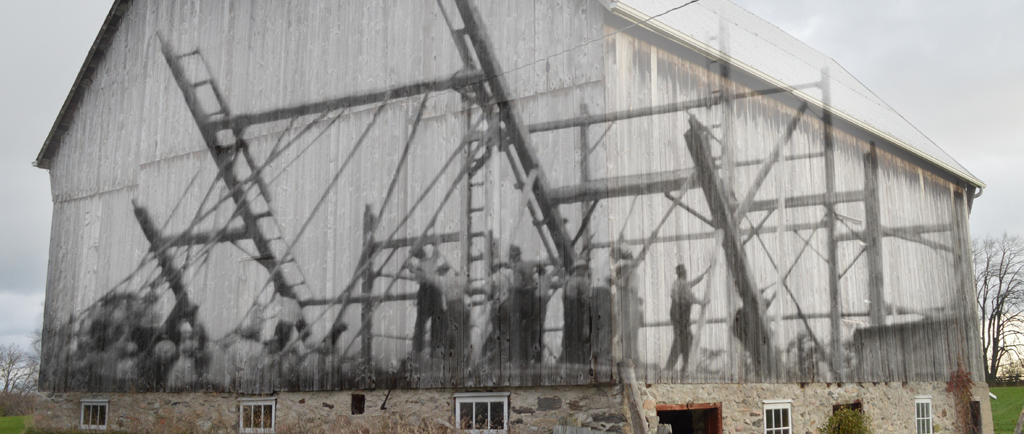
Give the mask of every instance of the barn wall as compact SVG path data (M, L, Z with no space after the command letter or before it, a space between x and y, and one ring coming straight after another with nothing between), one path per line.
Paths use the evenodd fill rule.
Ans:
M503 127L472 101L479 87L290 115L205 135L190 111L281 114L287 107L454 76L463 65L436 1L334 4L329 2L138 2L132 3L51 165L54 212L41 382L47 391L215 391L233 393L398 388L604 384L617 380L619 361L632 361L639 381L649 383L703 382L940 381L961 361L979 374L972 334L975 314L965 301L966 213L962 189L877 148L880 227L896 230L880 242L882 255L861 253L868 217L863 201L836 204L839 270L838 299L828 296L827 236L823 233L824 206L778 206L781 196L822 202L825 172L821 155L779 163L768 175L740 229L761 228L743 247L752 282L765 294L763 327L733 332L742 302L731 276L737 259L724 254L716 230L696 216L711 213L705 194L693 183L675 197L693 213L671 208L662 191L632 190L626 197L613 193L638 177L693 170L686 113L676 113L534 133L528 138L544 175L516 178L512 154L499 145ZM583 115L640 108L713 95L719 79L691 54L651 44L626 31L604 39L606 11L597 1L478 2L514 107L526 125ZM738 100L727 116L719 106L689 111L723 141L737 167L729 178L734 203L742 198L759 165L742 163L763 160L796 111L791 105L766 97ZM550 236L527 210L534 201L519 189L540 182L554 196L579 260L569 271L550 258L543 239ZM868 141L837 129L834 140L837 193L863 191ZM710 300L706 310L686 305L687 325L673 328L671 291L678 263L704 279L691 285L695 297ZM822 154L824 127L812 108L799 123L781 158ZM681 354L688 364L667 366L673 343L685 327L695 337ZM180 72L198 88L196 100L186 100L168 62L180 64ZM880 281L882 320L872 324L868 302ZM751 333L763 334L768 345L750 350ZM453 4L443 2L457 29L461 24ZM465 140L475 134L495 140Z
M623 333L636 332L636 344L623 337L622 355L637 362L637 376L648 382L742 382L770 379L777 381L940 381L961 363L979 380L981 371L971 277L965 189L897 156L882 141L840 124L830 129L834 152L834 193L852 197L835 205L837 297L830 296L825 128L821 108L811 107L800 117L798 100L785 96L760 96L735 99L731 108L725 104L614 122L590 165L605 171L604 176L617 177L693 168L696 164L686 138L691 118L708 127L719 176L736 205L754 188L755 209L737 224L751 276L765 306L763 330L737 330L737 312L744 304L732 274L734 258L725 253L709 220L713 215L700 183L680 184L691 189L678 196L693 212L681 210L662 194L613 198L601 203L608 224L591 241L612 257L622 250L635 257L647 249L643 262L611 260L607 275L626 269L633 277L614 282L622 311L639 304L630 324L623 323ZM715 98L722 90L738 95L769 86L733 71L735 80L722 81L719 64L639 31L620 33L606 42L606 105L611 112ZM690 281L707 272L689 291L696 300L684 304L690 323L676 326L671 313L677 263L687 267ZM689 356L668 367L675 337L686 334L691 333ZM772 342L770 350L751 351L743 342L759 332ZM868 248L873 219L882 235L879 250ZM772 158L778 158L757 189L757 175ZM878 218L866 214L872 196L878 202ZM872 301L880 304L879 322L870 317ZM877 176L865 165L874 152ZM709 303L702 309L696 302L706 297ZM750 228L760 228L757 236L750 235ZM790 139L786 128L795 121ZM799 198L794 202L779 202L783 198ZM780 154L771 153L782 142ZM871 288L879 288L877 301Z
M251 240L226 240L245 226L160 49L163 42L175 53L199 52L179 60L193 81L212 79L233 114L265 112L344 95L359 94L423 80L448 79L463 66L436 2L270 3L133 2L84 98L51 168L55 214L46 319L43 383L52 390L168 390L209 389L246 391L338 389L390 383L400 367L402 385L528 384L499 347L486 297L476 296L465 336L466 355L453 356L435 339L415 366L405 367L412 350L418 283L394 278L408 261L408 247L381 251L370 296L391 298L366 315L361 304L336 301L363 290L359 264L367 208L380 216L375 236L379 241L458 232L463 221L460 207L466 196L456 179L466 157L458 149L467 129L482 116L454 90L335 110L254 125L239 134L257 162L274 222L260 224L286 262L296 295L277 294ZM479 5L511 93L528 122L601 109L601 45L583 43L602 31L603 7L583 0L570 2L497 3ZM496 158L484 167L488 181L488 223L503 252L515 237L526 258L539 258L544 252L529 217L509 211L522 205L507 163ZM539 158L546 163L576 159L579 134L557 132L534 139ZM152 249L142 229L140 211L165 241L207 233L215 242ZM546 176L554 186L577 182L576 166L551 164ZM466 259L453 243L425 247L456 266ZM210 113L220 106L207 89L200 90L199 105ZM180 292L164 272L168 267L178 270ZM486 357L492 361L487 368L460 365ZM363 330L370 333L369 361L363 355ZM461 23L453 3L444 3L457 28ZM339 336L328 336L336 322L348 329ZM399 169L399 156L408 145L408 164ZM255 182L248 183L245 195L252 202ZM296 301L322 300L299 309Z

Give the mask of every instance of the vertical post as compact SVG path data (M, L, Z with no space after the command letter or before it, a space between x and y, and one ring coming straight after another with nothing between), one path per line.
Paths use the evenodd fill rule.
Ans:
M980 323L976 297L973 264L969 227L969 213L967 196L971 191L967 188L953 188L952 195L952 232L950 238L950 243L952 250L954 271L959 288L960 306L963 306L957 331L960 336L967 336L965 343L958 348L957 354L949 354L948 370L952 370L958 360L964 363L975 381L984 381L984 366L979 364L983 359L982 354L980 330L976 325Z
M833 375L833 380L840 381L841 347L841 307L838 276L838 243L836 238L835 181L835 153L832 132L832 115L830 105L830 85L827 66L821 70L821 82L823 109L823 138L826 190L825 194L828 276L828 282L830 306L831 346L830 364Z
M366 296L361 309L361 323L363 324L361 340L361 354L364 360L364 368L368 373L372 371L372 331L373 327L372 318L374 308L373 303L368 296L372 294L374 285L375 275L372 259L375 252L376 246L372 231L376 221L376 217L372 211L371 206L367 204L364 211L363 220L363 246L364 256L360 262L365 268L362 278L362 294Z
M464 281L469 282L472 262L472 223L473 219L472 212L472 185L473 173L468 173L473 163L473 143L469 143L462 152L463 168L466 174L459 188L460 198L460 216L461 220L459 230L460 270L456 270L463 274ZM471 132L470 127L472 123L472 110L468 108L463 100L466 114L464 130L464 136L468 137Z
M882 240L883 240L878 182L878 157L875 143L871 142L869 151L864 157L865 225L864 237L868 272L869 319L871 325L876 326L884 325L884 298L883 259Z
M579 170L579 181L581 185L585 185L590 181L589 164L589 154L588 152L590 148L588 130L588 125L582 125L580 128L580 140L576 151L580 153ZM588 224L581 238L580 249L584 259L589 265L590 259L590 236L589 221L583 221L582 219L592 205L592 201L585 201L580 204L581 224ZM581 116L585 117L589 116L589 111L585 103L581 105Z

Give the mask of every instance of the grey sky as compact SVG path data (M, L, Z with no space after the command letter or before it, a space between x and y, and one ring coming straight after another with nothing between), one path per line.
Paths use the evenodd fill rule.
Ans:
M975 204L971 223L973 236L1003 233L1024 234L1024 195L1020 173L1024 168L1024 111L1018 102L1024 99L1024 2L1013 0L988 0L973 2L924 0L733 0L833 58L989 186ZM50 228L50 198L47 172L30 167L66 96L110 6L110 0L22 1L0 2L0 131L4 132L0 144L0 203L9 204L0 214L0 344L12 342L27 346L26 334L41 324Z

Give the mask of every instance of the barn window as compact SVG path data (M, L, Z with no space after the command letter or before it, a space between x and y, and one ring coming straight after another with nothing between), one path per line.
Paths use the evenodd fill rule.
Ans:
M470 433L506 433L508 421L509 392L501 392L497 393L455 393L455 416L460 429Z
M87 400L81 400L81 411L80 426L82 430L107 430L107 425L108 403L108 399L89 399Z
M766 400L764 403L764 430L765 434L792 434L792 429L791 410L792 404L790 400Z
M931 397L929 396L915 397L917 434L933 434L933 429L932 418Z
M241 433L273 433L276 425L276 398L243 398L239 400L240 404L240 416L239 427Z

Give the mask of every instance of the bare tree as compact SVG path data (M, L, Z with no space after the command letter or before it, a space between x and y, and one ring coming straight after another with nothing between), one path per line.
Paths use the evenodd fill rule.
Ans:
M38 372L38 361L33 355L14 344L0 346L0 394L21 393L35 389Z
M981 332L985 362L985 375L987 381L994 381L997 377L1001 366L1012 359L1020 359L1024 335L1024 238L1004 235L998 238L989 237L972 240L977 300L981 315Z

